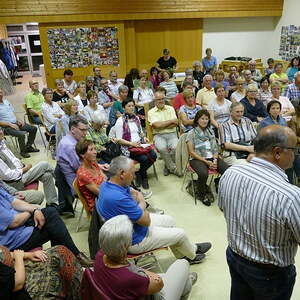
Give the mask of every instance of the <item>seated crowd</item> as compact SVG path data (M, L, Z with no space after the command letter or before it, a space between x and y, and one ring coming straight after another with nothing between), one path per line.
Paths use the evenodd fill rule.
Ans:
M80 299L80 286L85 277L82 266L89 267L94 263L77 248L60 216L70 214L74 216L73 202L76 196L75 183L85 200L88 214L94 218L98 217L104 224L93 238L99 242L93 270L91 276L110 299L138 299L151 295L159 299L187 299L193 285L197 279L197 274L189 272L189 264L201 263L212 245L208 242L192 243L183 228L177 227L175 220L158 209L151 208L147 201L152 195L147 174L152 166L156 175L155 164L158 156L163 160L163 176L182 176L188 169L197 174L195 197L208 207L214 200L207 180L211 173L221 175L234 164L245 164L255 156L253 144L258 132L268 125L275 124L290 127L295 133L300 145L300 82L299 59L294 58L285 74L282 65L269 58L267 68L262 71L257 68L255 60L250 60L246 69L240 73L235 65L230 66L228 74L218 68L217 61L208 47L205 57L185 70L185 79L178 86L172 77L179 64L167 48L163 50L163 55L150 70L131 69L123 82L115 70L109 71L109 79L102 76L100 67L94 67L92 75L77 83L71 70L64 70L63 78L55 81L56 89L44 88L40 93L38 82L33 80L29 82L30 90L25 99L25 106L30 124L17 119L13 106L5 97L4 92L0 87L0 270L5 276L0 276L0 299L43 299L55 295L64 299ZM36 125L45 127L45 138L56 137L53 155L56 161L55 169L46 160L33 165L23 163L7 146L5 136L12 136L18 139L20 155L28 159L31 152L39 152L34 143L37 131ZM133 265L127 261L128 254L137 254L169 246L176 259L165 274L159 275ZM292 168L286 170L290 183L295 183L295 178L300 178L300 156L296 155ZM45 276L43 284L38 288L35 276ZM44 194L31 187L42 182ZM49 240L52 248L44 251L40 249ZM40 208L45 196L46 208ZM216 192L219 180L215 180ZM118 280L118 286L111 284ZM83 288L83 294L89 293Z

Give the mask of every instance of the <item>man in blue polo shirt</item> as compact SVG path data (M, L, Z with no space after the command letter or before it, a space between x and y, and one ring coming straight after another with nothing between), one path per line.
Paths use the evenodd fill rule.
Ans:
M211 247L211 243L200 243L192 244L189 240L184 230L176 227L175 221L172 217L165 215L151 214L146 209L146 203L141 193L131 188L130 185L134 178L135 170L134 161L124 156L120 156L112 159L109 170L110 180L103 183L100 187L99 197L96 206L97 212L106 220L118 215L127 215L134 225L133 230L132 245L129 249L129 253L136 254L162 247L169 246L174 254L176 258L185 258L192 264L200 263L204 259L205 254Z

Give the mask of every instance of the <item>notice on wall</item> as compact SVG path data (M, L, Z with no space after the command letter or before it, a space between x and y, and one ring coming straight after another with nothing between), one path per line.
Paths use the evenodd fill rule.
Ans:
M288 26L282 26L280 41L279 55L282 59L287 61L290 60L295 57L300 55L300 26L290 25Z
M53 69L73 68L86 67L92 65L110 65L119 66L119 56L118 29L115 27L85 27L83 28L67 28L49 29L47 32L51 64Z

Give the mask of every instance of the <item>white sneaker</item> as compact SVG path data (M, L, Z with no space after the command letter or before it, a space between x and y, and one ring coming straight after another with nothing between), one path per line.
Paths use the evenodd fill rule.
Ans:
M153 194L151 190L142 190L141 192L144 198L145 199L149 199L152 195Z

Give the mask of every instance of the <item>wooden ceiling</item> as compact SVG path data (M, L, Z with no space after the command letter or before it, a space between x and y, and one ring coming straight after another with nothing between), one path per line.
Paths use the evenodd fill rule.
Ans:
M10 19L14 20L18 17L21 18L32 17L32 22L47 16L52 16L56 19L65 20L58 16L72 15L76 15L79 19L84 17L84 15L98 15L98 18L107 19L106 15L119 15L119 19L139 19L139 15L149 17L161 14L177 14L179 17L184 14L188 17L189 13L192 17L204 15L209 17L224 16L236 16L273 15L280 15L283 7L283 0L224 0L121 0L100 1L98 0L0 0L0 21Z

